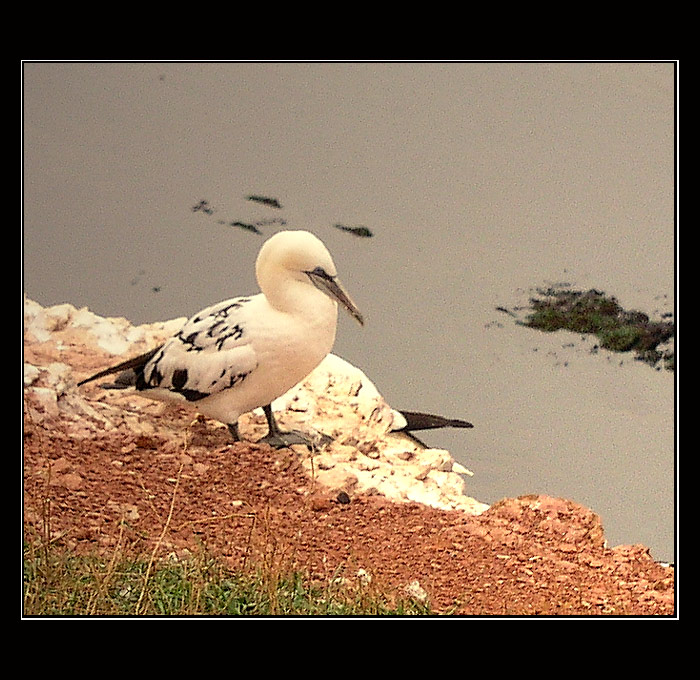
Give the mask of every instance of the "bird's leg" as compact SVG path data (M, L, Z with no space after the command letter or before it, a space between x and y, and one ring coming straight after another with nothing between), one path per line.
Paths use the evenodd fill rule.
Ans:
M275 448L285 448L295 444L301 444L312 447L313 443L312 439L300 432L285 432L280 430L273 415L271 405L267 404L263 409L268 423L268 434L260 439L259 442L266 443Z
M231 435L235 442L236 441L241 441L240 436L238 431L238 427L237 422L236 423L230 424L227 426Z

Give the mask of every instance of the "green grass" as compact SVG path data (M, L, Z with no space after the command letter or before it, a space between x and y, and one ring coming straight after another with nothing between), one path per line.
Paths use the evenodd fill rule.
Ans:
M107 559L93 555L79 556L55 547L48 548L40 543L24 546L24 616L31 616L178 616L217 615L242 616L354 616L425 615L431 613L429 607L406 597L398 599L356 579L332 579L323 584L313 582L298 570L283 571L264 564L243 574L232 571L213 558L202 553L177 561L164 559L154 565L148 557L129 557L121 555Z

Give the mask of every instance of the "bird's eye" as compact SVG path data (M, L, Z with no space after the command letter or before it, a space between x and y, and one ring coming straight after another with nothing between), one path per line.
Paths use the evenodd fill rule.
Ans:
M319 277L324 279L331 280L334 278L325 271L322 267L318 266L309 272L306 273L311 274Z

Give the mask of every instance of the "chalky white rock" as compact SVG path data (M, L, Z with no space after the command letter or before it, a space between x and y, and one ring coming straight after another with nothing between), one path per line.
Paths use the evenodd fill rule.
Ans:
M238 417L263 406L270 431L262 440L276 447L309 442L308 437L298 432L282 432L277 425L270 404L302 380L329 354L335 341L338 303L342 305L362 326L364 318L339 281L331 255L319 238L306 231L281 231L263 244L256 261L256 276L261 292L257 295L232 298L206 308L190 318L173 337L151 351L100 372L82 381L79 385L113 374L118 374L114 382L103 386L116 389L135 388L139 394L156 400L188 404L203 415L226 424L233 437L238 440Z

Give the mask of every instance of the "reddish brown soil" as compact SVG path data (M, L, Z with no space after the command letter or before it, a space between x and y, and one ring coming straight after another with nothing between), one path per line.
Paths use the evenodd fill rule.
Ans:
M471 615L674 615L674 569L654 562L643 545L604 548L603 529L595 513L570 501L543 496L526 496L497 503L479 517L417 505L392 503L378 497L335 498L323 494L303 472L293 451L231 442L224 430L197 423L177 442L163 435L145 436L119 431L77 440L60 422L36 424L25 418L24 444L25 494L25 531L41 536L43 499L49 499L51 535L57 545L80 553L134 550L149 555L167 525L158 554L185 555L202 547L232 568L250 567L259 559L274 559L282 566L303 570L312 579L322 581L340 573L355 575L360 568L371 574L373 584L397 594L416 579L428 595L435 612Z

